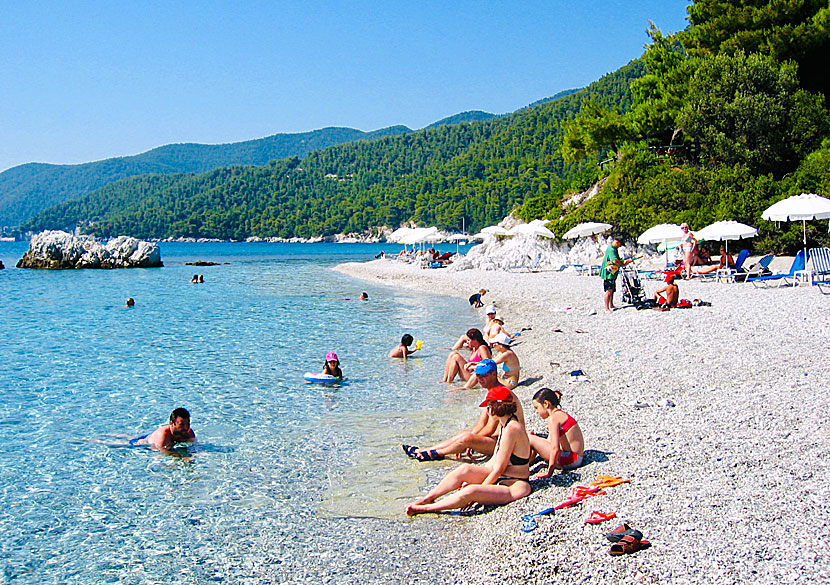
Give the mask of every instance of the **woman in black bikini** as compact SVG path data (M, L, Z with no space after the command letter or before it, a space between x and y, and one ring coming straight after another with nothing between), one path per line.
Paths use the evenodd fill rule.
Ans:
M515 416L517 405L511 399L511 391L502 385L490 389L481 407L488 406L490 412L500 420L500 431L494 455L486 465L465 464L453 470L432 490L425 496L408 505L406 509L407 515L461 508L473 503L489 505L503 505L530 495L529 471L530 443L524 427ZM450 495L437 502L438 497L446 494Z

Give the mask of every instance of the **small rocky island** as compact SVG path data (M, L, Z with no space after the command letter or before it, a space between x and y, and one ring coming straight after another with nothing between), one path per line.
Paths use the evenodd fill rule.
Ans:
M104 244L91 237L77 237L62 231L44 231L32 237L29 249L17 264L17 268L50 269L54 270L71 269L101 269L162 267L162 263L158 244L139 240L128 236L120 236L111 240Z

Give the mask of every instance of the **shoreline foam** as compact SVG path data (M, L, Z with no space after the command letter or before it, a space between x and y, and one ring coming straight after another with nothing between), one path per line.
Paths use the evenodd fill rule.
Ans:
M522 380L535 380L517 389L526 409L528 428L543 429L543 424L530 407L530 395L543 384L564 391L563 408L578 419L585 435L589 464L572 472L533 482L534 491L528 498L452 524L457 532L458 581L468 583L524 582L528 583L621 581L673 583L812 582L830 579L827 533L830 528L830 440L825 419L830 403L825 391L829 381L830 298L812 287L760 290L748 285L680 281L680 297L710 301L713 306L660 312L624 308L609 314L602 311L602 285L598 278L570 274L421 270L412 265L382 260L338 265L338 271L379 284L466 298L480 288L488 288L486 303L495 302L511 333L530 326L515 348L522 364ZM609 489L607 494L539 519L539 527L528 535L520 531L520 517L562 502L571 485L585 485L600 475L625 476L631 483ZM652 548L624 558L611 558L602 534L624 521L634 524L652 543ZM617 512L614 520L595 526L582 524L591 511ZM582 368L589 381L569 384L569 371ZM644 281L646 292L652 294L659 284ZM634 408L634 402L646 402L650 407ZM460 332L447 331L448 341ZM669 400L677 406L656 406Z

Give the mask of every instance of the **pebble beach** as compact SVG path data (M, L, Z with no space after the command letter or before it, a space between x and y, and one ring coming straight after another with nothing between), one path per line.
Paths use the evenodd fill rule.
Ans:
M814 286L755 288L752 284L680 281L680 298L705 300L712 305L667 311L637 310L622 303L619 285L613 313L603 312L601 279L564 272L536 272L421 270L417 265L379 259L373 262L340 264L335 270L376 284L465 298L480 288L486 288L485 304L494 303L509 332L528 328L513 347L521 362L521 383L516 392L524 404L528 429L544 431L544 423L529 406L534 392L544 386L563 391L563 408L578 420L586 438L586 466L545 479L532 480L533 492L523 500L466 517L428 515L442 538L442 566L460 583L830 583L830 435L826 421L830 406L830 297ZM521 532L521 517L564 502L571 487L587 484L603 474L631 480L572 507L537 518L538 527L530 533ZM640 530L653 546L634 554L611 558L603 534L624 522ZM422 464L432 486L447 468L446 462ZM594 511L615 512L616 518L595 526L583 522ZM645 292L651 296L661 283L644 279ZM481 389L470 391L470 401L480 401ZM448 346L462 332L447 331ZM544 473L544 465L536 463L530 473ZM574 381L573 370L583 370L584 378Z

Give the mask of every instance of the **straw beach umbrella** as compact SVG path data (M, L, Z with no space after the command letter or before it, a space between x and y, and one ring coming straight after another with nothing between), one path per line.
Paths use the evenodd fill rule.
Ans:
M803 233L804 259L806 264L807 259L806 220L825 219L830 218L830 200L813 193L802 193L802 194L790 197L774 204L765 210L762 214L762 219L773 221L802 221Z
M566 232L563 236L564 239L575 239L581 237L596 235L604 232L612 228L611 224L595 222L585 222L587 223L582 223L575 226Z

